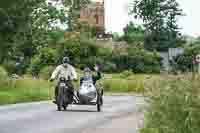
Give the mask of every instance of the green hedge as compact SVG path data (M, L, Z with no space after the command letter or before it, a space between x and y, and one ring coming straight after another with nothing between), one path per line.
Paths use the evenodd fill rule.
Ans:
M135 47L130 47L127 49L127 53L117 52L116 53L115 49L103 47L96 45L96 42L92 40L85 40L77 41L69 40L69 41L62 44L55 49L51 48L44 48L40 49L39 53L33 57L31 61L31 65L29 67L29 72L34 73L38 75L43 68L49 65L57 65L61 63L63 55L64 56L69 56L71 60L73 65L77 68L83 69L85 66L93 68L96 63L101 65L101 70L104 72L114 73L118 72L122 72L126 70L130 70L134 72L135 73L159 73L161 68L161 59L160 55L156 52L153 52L147 51L143 49Z
M0 67L0 80L6 80L8 78L8 74L6 70L1 66Z

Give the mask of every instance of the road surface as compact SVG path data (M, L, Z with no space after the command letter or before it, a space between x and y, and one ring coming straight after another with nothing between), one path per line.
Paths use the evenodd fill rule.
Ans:
M141 125L142 114L139 109L139 106L143 101L141 97L131 96L105 96L104 101L103 112L97 112L96 106L88 106L70 105L67 111L60 112L56 111L56 106L48 101L44 102L29 103L23 104L12 105L4 106L0 106L0 133L137 133L138 127L140 123Z

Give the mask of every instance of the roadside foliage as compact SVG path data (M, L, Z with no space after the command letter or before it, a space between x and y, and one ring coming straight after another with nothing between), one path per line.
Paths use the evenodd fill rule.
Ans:
M195 80L193 80L189 79L184 76L181 76L173 78L175 77L166 78L151 82L151 83L146 84L146 89L147 103L149 104L147 107L144 124L144 128L141 131L141 133L196 133L200 132L200 126L199 128L200 120L200 102L199 104L200 98L200 89L199 91L200 86L199 79Z

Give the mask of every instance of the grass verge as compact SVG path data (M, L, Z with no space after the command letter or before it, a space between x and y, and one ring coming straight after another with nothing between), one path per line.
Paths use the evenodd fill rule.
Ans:
M35 80L31 78L27 79L25 79L6 81L1 80L0 83L0 105L5 104L12 104L24 102L30 102L35 101L48 100L53 99L54 93L54 85L56 84L51 84L45 80ZM144 85L145 79L149 76L145 75L132 75L125 77L120 75L122 74L106 74L102 80L98 81L102 87L103 87L105 92L107 92L107 94L112 94L113 96L113 93L117 94L124 93L122 94L128 93L126 94L142 93L144 90ZM78 89L80 85L79 85L78 81L75 85L75 88Z
M0 105L5 104L13 104L23 102L39 101L44 100L48 100L52 98L53 96L53 86L48 83L47 81L41 80L23 79L24 80L8 81L6 86L4 82L4 86L1 86L0 89Z
M147 92L145 93L148 98L148 106L146 109L147 112L145 116L144 128L141 131L141 133L199 133L200 131L200 101L200 85L199 81L200 79L194 80L183 75L184 76L172 77L166 77L162 79L156 81L150 82L146 85Z

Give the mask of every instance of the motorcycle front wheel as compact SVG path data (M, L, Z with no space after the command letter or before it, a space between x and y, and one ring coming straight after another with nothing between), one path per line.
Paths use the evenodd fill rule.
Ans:
M62 87L60 87L59 90L57 98L57 110L60 111L61 111L64 104L64 94L63 96L64 92L64 88Z

